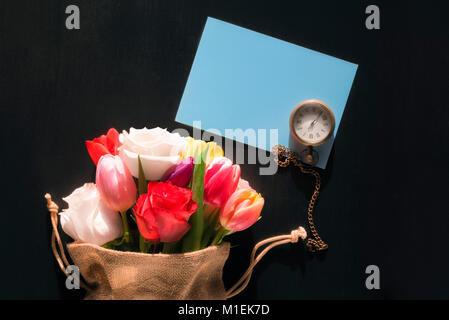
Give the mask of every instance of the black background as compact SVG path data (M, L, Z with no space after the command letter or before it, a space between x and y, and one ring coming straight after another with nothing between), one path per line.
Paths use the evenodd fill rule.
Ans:
M324 186L317 206L316 221L330 251L317 257L306 253L302 244L279 247L268 254L256 269L249 287L237 298L272 299L378 299L449 298L449 257L448 162L449 112L447 100L449 52L448 6L441 1L412 2L408 1L185 1L40 0L41 1L0 1L0 89L2 166L0 298L38 299L81 298L84 292L65 290L63 277L50 251L50 225L43 195L49 191L61 206L63 197L85 182L92 181L95 169L85 149L84 140L98 136L111 127L122 129L161 126L172 130L180 126L174 120L206 17L210 16L356 63L359 67L327 169L323 174ZM262 220L250 229L229 237L235 245L225 268L225 283L228 288L245 271L252 246L265 237L285 233L305 222L305 212L312 181L292 168L282 169L274 176L258 176L258 165L242 165L242 174L266 199ZM381 30L366 30L365 25L365 7L377 3L381 13ZM371 264L380 266L381 290L365 289L365 267ZM77 4L81 12L81 30L67 30L65 9L68 4Z

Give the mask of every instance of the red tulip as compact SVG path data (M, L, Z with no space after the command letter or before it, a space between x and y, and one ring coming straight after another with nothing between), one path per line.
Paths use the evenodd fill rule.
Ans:
M118 155L118 148L121 144L119 140L119 134L116 129L112 128L107 132L107 135L101 135L100 137L96 138L91 141L87 140L85 143L89 154L96 166L99 160L103 155L107 154Z
M150 241L161 242L175 242L181 239L187 233L190 228L188 221L191 215L197 210L198 206L192 199L192 192L190 189L179 187L170 182L161 182L151 181L148 185L148 193L140 195L139 199L133 209L135 214L138 227L141 234L144 238Z
M124 212L131 207L132 207L136 200L137 189L134 181L132 175L119 156L115 156L108 154L101 157L97 165L96 178L96 185L102 200L111 210L115 211Z
M232 161L224 157L218 157L213 159L211 163L207 166L206 170L204 188L204 202L217 207L222 207L231 195L236 190L240 177L240 165L232 165Z
M264 200L261 195L251 188L245 180L241 179L239 186L235 192L231 196L226 203L220 213L220 224L226 229L234 232L246 229L255 223L259 218L264 204Z

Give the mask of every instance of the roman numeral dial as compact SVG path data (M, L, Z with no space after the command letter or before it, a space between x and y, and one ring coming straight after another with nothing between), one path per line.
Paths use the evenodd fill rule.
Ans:
M298 105L292 113L290 119L290 130L293 137L301 143L308 146L314 146L319 145L327 141L332 135L335 125L335 119L332 110L323 102L316 100L308 100Z

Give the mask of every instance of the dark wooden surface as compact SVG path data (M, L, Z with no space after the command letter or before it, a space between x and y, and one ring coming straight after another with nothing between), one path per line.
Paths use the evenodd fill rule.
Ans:
M97 136L113 126L119 129L160 126L174 129L176 112L206 17L211 16L359 64L358 70L328 168L323 174L324 185L317 208L316 219L320 231L330 247L328 253L318 256L307 255L302 245L285 245L268 254L256 269L249 287L238 298L271 299L370 299L449 298L448 182L448 40L447 7L439 1L428 1L415 5L408 1L376 1L381 10L381 31L368 31L365 27L365 9L369 1L135 1L75 0L7 1L0 1L0 91L2 167L0 298L79 299L84 293L65 290L63 277L54 260L50 248L50 226L43 196L48 191L62 204L60 199L85 182L93 180L94 168L84 147L84 140ZM265 237L284 233L305 222L305 208L311 192L310 178L300 175L293 169L282 169L274 176L259 176L257 165L243 165L242 173L266 199L262 220L252 228L230 238L235 246L225 268L225 284L230 287L246 268L251 247ZM65 7L70 4L78 4L81 11L81 30L71 31L65 29ZM368 291L365 287L365 267L371 264L379 265L381 275L381 290Z

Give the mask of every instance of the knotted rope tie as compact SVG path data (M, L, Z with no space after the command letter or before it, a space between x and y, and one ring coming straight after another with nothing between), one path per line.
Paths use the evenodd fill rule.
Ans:
M58 222L58 217L59 207L51 200L51 195L47 193L45 197L47 201L47 207L50 214L52 225L52 233L51 244L53 253L57 261L60 268L67 277L71 277L70 276L65 269L70 265L65 254L61 239L57 228ZM80 286L87 290L90 288L80 279ZM59 248L59 253L56 246L56 245L56 241Z
M283 235L269 238L259 242L254 247L251 255L250 264L247 270L241 278L237 282L237 283L226 292L226 298L228 299L238 294L245 289L249 282L254 268L257 264L263 257L269 251L273 248L280 245L288 243L297 243L300 237L303 241L307 236L307 231L302 227L297 228L299 229L292 230L289 235ZM256 256L256 253L260 247L267 244L269 244L263 251Z
M301 227L297 229L291 231L291 243L296 243L300 240L298 239L301 238L304 240L307 236L307 233L304 228Z

